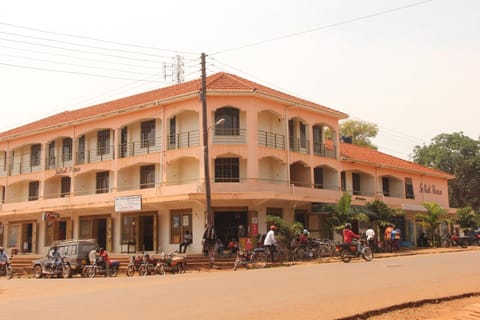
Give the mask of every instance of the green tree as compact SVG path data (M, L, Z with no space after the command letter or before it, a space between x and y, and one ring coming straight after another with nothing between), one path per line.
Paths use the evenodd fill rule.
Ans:
M366 206L369 210L367 214L371 223L377 226L376 233L379 235L384 233L384 231L389 224L394 224L395 218L399 216L404 215L404 210L389 207L386 203L380 200L373 200L375 201L368 202Z
M429 234L435 246L440 246L440 236L438 232L439 227L443 221L448 221L447 210L440 207L437 203L431 202L427 202L422 205L428 211L425 213L417 214L416 218L421 220L421 224L427 227L427 234Z
M473 230L477 228L479 224L479 219L480 217L476 214L474 212L472 208L470 207L465 207L457 210L456 215L455 222L459 225L461 229L465 232L469 230Z
M346 137L352 137L352 143L356 145L365 146L376 150L378 148L371 142L370 138L374 138L378 133L378 125L372 123L359 120L346 120L340 124L340 135Z
M342 196L338 202L335 206L329 206L328 209L332 215L326 219L331 229L333 229L336 233L341 234L344 227L345 223L355 221L353 220L364 221L368 221L368 216L359 209L357 208L352 208L351 201L352 196L349 192L344 192Z
M285 248L291 249L291 244L293 239L295 238L303 231L304 227L300 222L296 222L290 223L277 216L267 215L266 219L266 223L268 230L272 224L277 227L277 231L275 237L279 245L283 246Z
M470 206L477 212L480 210L480 140L475 140L466 136L461 132L449 134L440 134L433 138L430 145L416 146L413 153L413 158L414 162L433 168L441 170L454 175L456 179L448 181L449 189L449 196L450 206L460 208Z

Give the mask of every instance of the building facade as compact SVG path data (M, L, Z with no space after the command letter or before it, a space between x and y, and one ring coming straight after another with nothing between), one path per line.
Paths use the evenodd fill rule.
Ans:
M208 136L211 200L214 223L218 234L225 242L233 238L255 238L266 231L265 218L267 214L278 215L288 221L301 221L311 232L313 237L326 237L326 205L336 203L344 191L351 192L354 206L363 206L370 201L380 199L390 206L403 209L407 213L401 223L406 241L414 244L419 227L414 214L423 211L423 202L435 202L449 210L447 181L453 176L372 150L340 142L338 121L347 118L346 114L272 89L231 74L220 73L207 77L207 127L202 126L202 104L200 98L200 79L77 110L60 113L0 134L0 243L8 249L43 254L54 241L66 239L96 239L100 245L115 253L145 251L176 250L186 230L193 234L193 243L188 251L200 253L202 233L206 222L206 194L203 134Z

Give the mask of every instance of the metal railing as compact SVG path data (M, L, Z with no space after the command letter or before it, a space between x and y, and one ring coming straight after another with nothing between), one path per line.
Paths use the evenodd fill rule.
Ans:
M181 148L186 148L194 146L199 146L200 144L200 131L198 130L194 130L192 131L182 132L177 134L173 134L169 135L168 140L168 150L180 149Z
M314 142L313 145L313 151L314 155L316 155L324 157L336 159L336 146L330 145L332 146L328 146L324 144Z
M285 135L275 133L262 130L258 130L257 138L257 142L259 146L267 147L269 148L280 149L285 150Z

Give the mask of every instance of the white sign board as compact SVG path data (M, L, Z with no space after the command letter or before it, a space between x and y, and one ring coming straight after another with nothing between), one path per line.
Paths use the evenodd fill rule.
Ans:
M130 212L141 211L142 209L142 202L141 195L134 195L136 196L131 196L115 197L115 212Z

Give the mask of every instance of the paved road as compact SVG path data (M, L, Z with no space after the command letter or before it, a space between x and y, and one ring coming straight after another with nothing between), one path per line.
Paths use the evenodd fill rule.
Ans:
M311 264L256 270L193 272L181 275L84 279L79 278L69 279L0 279L0 308L3 319L33 319L38 320L60 318L75 320L90 317L94 319L223 319L292 319L300 316L310 319L334 319L403 302L480 291L480 279L478 272L479 251L462 252L377 259L370 262Z

